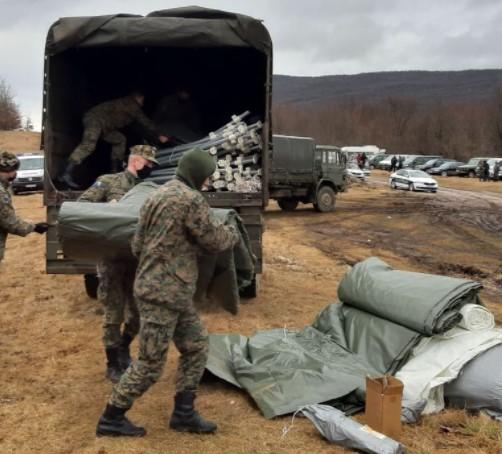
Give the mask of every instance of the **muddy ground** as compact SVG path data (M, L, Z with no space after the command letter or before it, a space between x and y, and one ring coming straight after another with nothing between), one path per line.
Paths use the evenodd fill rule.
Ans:
M223 383L214 382L202 384L197 405L203 414L219 423L218 434L207 437L176 434L167 429L168 416L172 410L173 379L177 352L172 348L163 378L130 411L131 420L147 426L148 437L132 440L95 438L95 425L112 386L105 379L98 303L85 295L81 277L44 274L44 238L33 234L26 238L9 237L6 259L0 267L0 357L2 362L0 396L0 453L140 453L168 452L179 453L328 453L344 451L324 441L309 422L298 418L286 438L281 437L283 427L290 423L290 417L265 420L246 394ZM378 256L398 268L473 278L484 282L482 297L502 324L502 255L502 182L486 184L457 178L439 179L446 187L434 195L391 190L386 187L384 174L376 172L367 184L357 184L339 198L336 213L318 214L309 206L301 207L294 213L282 213L273 202L266 213L266 232L264 238L265 269L260 296L243 307L236 318L217 307L202 308L202 316L210 332L252 334L255 330L277 327L301 327L311 322L320 309L335 299L338 283L349 266L372 255ZM446 411L438 415L425 417L419 425L405 427L403 441L413 453L498 453L502 442L500 426L480 416L468 416L462 411ZM45 218L41 194L15 196L15 203L20 216L36 220Z

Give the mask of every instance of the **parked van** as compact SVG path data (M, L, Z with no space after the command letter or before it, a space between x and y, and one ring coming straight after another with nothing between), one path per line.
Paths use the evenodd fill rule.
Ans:
M14 195L20 192L37 191L43 189L44 181L44 155L40 153L21 153L23 154L16 154L20 162L20 166L17 172L16 178L12 183L12 188Z

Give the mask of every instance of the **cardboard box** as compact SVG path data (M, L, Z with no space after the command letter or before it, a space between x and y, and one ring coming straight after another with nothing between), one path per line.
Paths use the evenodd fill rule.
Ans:
M401 423L401 405L403 390L403 383L399 380L391 376L383 376L379 377L366 377L366 393L365 412L367 425L376 431L380 432L394 439L399 439L402 430Z

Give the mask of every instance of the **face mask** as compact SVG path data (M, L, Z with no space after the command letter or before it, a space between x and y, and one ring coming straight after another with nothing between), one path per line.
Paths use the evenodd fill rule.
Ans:
M145 166L142 169L138 170L137 171L137 175L139 179L144 179L148 177L151 173L153 169L151 168L153 167Z
M15 174L7 178L9 179L6 179L10 182L13 182L16 178L17 174L15 172Z

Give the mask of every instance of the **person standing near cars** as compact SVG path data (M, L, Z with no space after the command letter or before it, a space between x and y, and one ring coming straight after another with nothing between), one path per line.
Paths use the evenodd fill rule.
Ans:
M397 157L395 156L394 155L391 159L391 167L390 169L391 173L395 172L397 167Z
M19 168L20 162L18 158L13 154L0 149L0 263L4 257L7 237L9 233L23 237L33 232L41 234L46 233L48 229L48 224L44 222L34 223L21 219L16 214L12 202L12 198L10 189L11 183L16 179L16 173Z
M487 160L485 160L483 165L483 169L484 181L488 181L489 179L489 164Z
M116 259L108 259L98 262L97 269L99 278L98 297L104 308L103 339L107 361L106 376L114 383L118 382L120 377L130 364L131 360L129 347L139 330L139 313L133 297L133 285L137 264L136 260L131 257L121 257ZM156 149L148 145L138 145L131 147L126 171L100 176L94 184L81 195L78 201L99 203L108 202L117 202L138 183L149 175L153 167L157 162L155 155Z
M496 160L494 164L493 179L493 181L498 181L501 167L501 163L502 161L498 160Z
M138 359L132 363L113 390L107 405L97 425L96 434L100 436L142 436L146 434L145 429L134 425L124 416L135 400L142 395L159 379L166 361L169 343L173 340L180 354L176 384L175 406L169 424L171 429L184 432L209 433L216 431L216 424L205 420L194 409L195 394L207 362L208 348L208 335L193 305L193 301L198 275L197 255L203 251L217 253L231 248L239 241L239 234L234 226L223 224L214 217L207 202L200 192L215 170L216 164L209 154L199 149L193 149L184 154L179 162L175 179L163 185L150 196L141 208L136 232L132 242L132 252L140 260L133 287L141 318L140 342Z
M477 171L477 172L479 179L480 182L484 181L485 177L484 164L485 161L484 160L480 160L478 164Z

